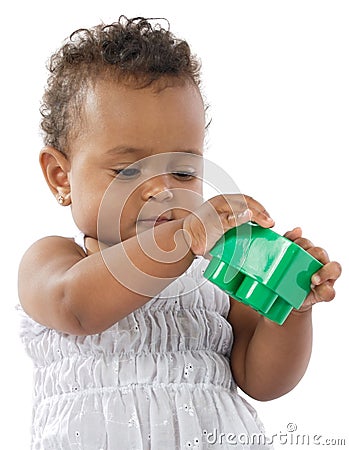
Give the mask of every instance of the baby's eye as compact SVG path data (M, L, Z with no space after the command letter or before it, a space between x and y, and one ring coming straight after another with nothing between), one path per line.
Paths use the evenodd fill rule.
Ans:
M172 174L174 177L180 180L187 181L192 179L196 177L196 173L195 172L185 171L173 171Z
M139 176L140 172L140 170L136 168L125 168L121 169L114 169L114 173L116 174L117 178L122 179L126 179L135 178Z

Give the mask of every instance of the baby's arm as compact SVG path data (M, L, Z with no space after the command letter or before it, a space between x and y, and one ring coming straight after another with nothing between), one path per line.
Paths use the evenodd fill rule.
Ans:
M42 239L33 244L23 257L19 269L19 296L23 309L36 321L50 328L77 335L95 334L103 331L145 303L188 268L194 258L183 236L182 224L183 220L174 220L142 233L142 240L138 239L140 235L91 255L87 257L72 239L54 236ZM156 249L147 248L147 254L141 249L140 242L149 241L164 251L165 255L176 247L182 257L169 265L149 256L155 253ZM136 292L129 289L118 280L118 274L121 279L128 277ZM146 286L147 274L154 277L150 285Z
M60 237L47 237L35 243L25 254L20 265L19 274L19 297L24 310L36 321L50 328L77 335L84 335L100 333L143 305L184 272L191 264L195 255L204 254L210 249L226 230L252 219L262 226L271 226L273 222L260 204L251 198L238 195L216 196L201 206L195 213L190 214L184 219L170 221L110 247L86 256L73 240Z
M322 301L331 301L334 297L333 285L342 270L337 262L330 262L328 256L324 250L318 247L314 247L309 241L301 237L301 230L298 228L290 232L285 236L299 244L325 265L312 278L314 285L312 290L299 311L293 310L283 325L281 326L260 315L249 307L231 299L231 308L228 319L234 330L234 344L231 356L231 365L235 380L241 389L253 398L263 401L275 399L285 394L294 388L303 376L309 363L312 346L312 304ZM315 279L318 274L320 280Z

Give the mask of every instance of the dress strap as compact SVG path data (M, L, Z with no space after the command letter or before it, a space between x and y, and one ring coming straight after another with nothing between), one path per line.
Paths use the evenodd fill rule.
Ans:
M74 238L75 243L81 247L87 255L87 249L85 245L85 236L83 232L79 231L78 234L75 235Z

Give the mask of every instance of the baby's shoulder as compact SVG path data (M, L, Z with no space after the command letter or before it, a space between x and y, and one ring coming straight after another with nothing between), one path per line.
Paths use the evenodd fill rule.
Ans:
M74 334L81 332L81 327L76 317L68 307L65 302L65 297L67 282L70 278L70 270L85 257L83 250L73 241L75 239L58 236L48 236L38 240L31 245L24 255L19 265L18 278L18 292L21 305L26 314L32 318L37 322L49 328L57 329Z
M61 236L50 235L39 239L30 246L25 253L22 259L22 264L26 262L30 264L41 263L54 257L56 261L61 258L67 258L71 257L79 259L85 257L86 255L81 247L75 242L74 238L70 238Z

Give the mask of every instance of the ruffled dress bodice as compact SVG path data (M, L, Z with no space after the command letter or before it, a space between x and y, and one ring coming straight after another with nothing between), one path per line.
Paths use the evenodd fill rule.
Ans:
M86 336L75 336L50 329L34 321L19 307L21 317L20 336L26 349L34 364L34 383L32 429L32 450L108 450L147 449L160 450L232 448L228 442L215 440L215 434L228 433L243 434L262 433L262 426L253 409L238 393L230 367L230 357L233 341L232 327L227 320L230 304L228 296L201 276L208 262L199 257L186 272L150 301L102 333ZM234 448L244 449L269 447L240 444Z

